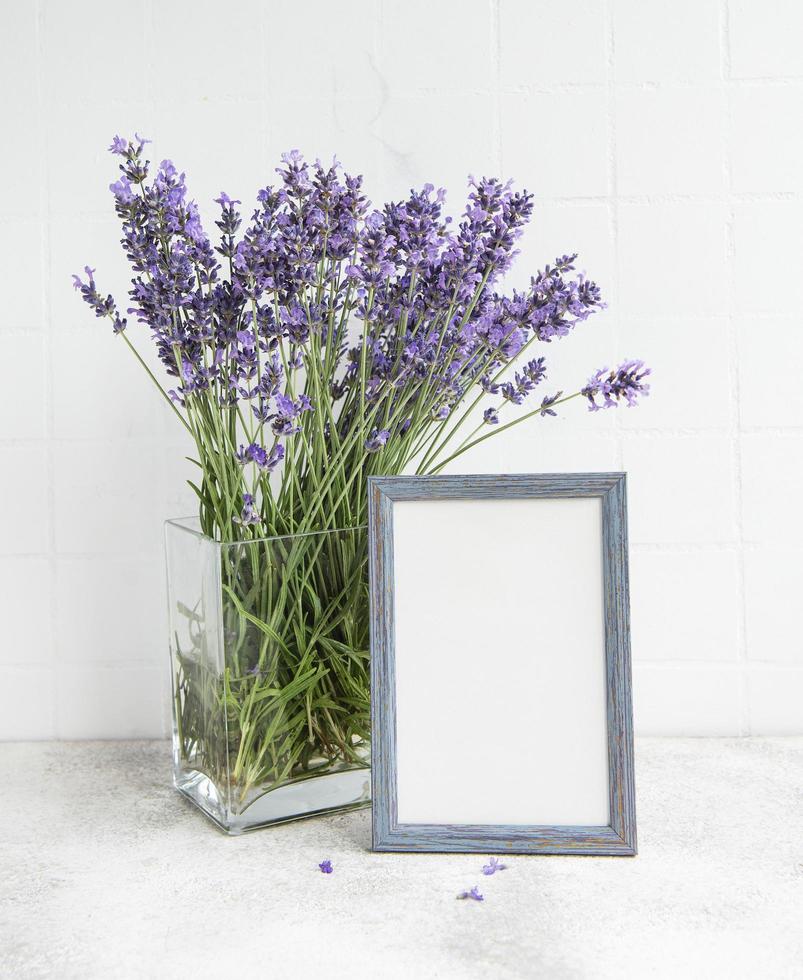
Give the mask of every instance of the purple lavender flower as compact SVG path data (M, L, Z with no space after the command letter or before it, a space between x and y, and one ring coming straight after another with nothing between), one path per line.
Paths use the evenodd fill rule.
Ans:
M482 871L483 875L489 876L494 874L498 871L506 870L508 866L503 863L501 863L499 859L495 857L491 857L489 863L483 866Z
M531 279L528 289L501 294L496 285L516 254L517 243L532 212L532 197L495 178L471 179L467 205L454 224L444 213L445 193L428 183L405 198L374 209L363 193L362 178L344 172L338 162L307 164L297 150L284 155L274 184L260 189L255 209L246 223L237 209L242 203L223 192L217 197L219 241L210 241L181 171L167 158L154 171L144 154L147 141L137 134L131 139L115 135L109 148L117 159L119 175L110 186L123 231L122 243L133 270L128 311L151 335L166 372L177 381L164 392L172 403L206 420L219 410L225 442L215 448L250 469L241 476L254 482L235 521L245 525L261 523L257 506L273 514L268 474L282 461L286 440L298 435L298 479L304 484L330 452L339 465L357 468L361 477L383 466L381 452L393 435L395 453L387 465L406 465L408 454L424 449L424 468L436 466L443 442L429 437L464 405L489 394L504 404L522 405L547 375L544 357L534 357L514 372L511 364L524 348L562 338L604 305L597 285L575 270L576 255L561 255ZM582 391L594 410L647 394L645 366L633 360L612 372L598 371ZM91 269L73 283L98 317L109 317L116 333L127 327L112 297L99 293ZM560 391L518 417L554 415ZM498 426L501 406L482 407L484 424ZM242 487L224 492L237 513ZM292 493L280 495L281 507L303 497ZM279 438L270 450L264 444L270 431ZM357 343L350 339L353 320L359 320ZM231 532L231 515L217 531Z
M515 372L515 383L505 382L499 387L504 399L514 404L521 404L546 375L546 370L543 356L527 363L521 372Z
M276 444L271 449L268 454L266 459L262 465L258 464L262 470L269 472L273 471L280 461L284 459L285 452L284 447L280 444Z
M477 886L473 886L470 890L461 892L457 896L458 899L469 899L477 901L484 901L484 896L479 891Z
M142 182L147 175L147 162L142 161L142 151L145 144L151 142L135 133L135 141L130 141L115 135L108 149L112 154L120 156L124 159L119 166L120 171L131 181L138 184Z
M540 417L552 416L556 416L557 412L550 406L554 405L563 393L561 390L550 396L545 397L542 401L539 413Z
M264 188L258 196L260 206L239 244L234 241L240 222L236 201L223 191L216 200L222 210L218 253L233 260L233 283L215 285L219 270L193 201L187 201L184 177L169 160L162 161L154 183L140 202L131 185L144 182L148 165L141 157L144 141L139 135L133 142L115 136L111 149L121 157L123 178L114 185L118 211L125 223L127 249L135 265L149 274L135 282L133 311L152 327L169 374L175 371L175 310L180 309L190 319L179 346L192 335L207 340L218 322L222 341L229 323L237 321L242 349L232 352L231 391L251 399L256 368L256 340L282 333L294 342L287 361L297 367L311 330L318 329L322 338L345 301L341 290L320 294L328 299L321 307L299 301L304 289L315 282L324 252L344 262L343 288L354 282L365 300L368 286L374 290L372 305L359 310L371 339L367 394L404 389L426 377L444 392L429 416L442 421L470 382L478 378L491 394L499 390L488 374L516 355L533 331L544 341L562 334L599 304L598 288L581 278L569 279L575 256L563 256L533 279L531 292L507 298L489 294L488 287L509 264L515 243L532 210L531 195L514 193L510 186L493 178L473 181L468 205L456 234L441 213L445 194L428 185L405 200L369 213L359 178L340 174L339 165L309 167L296 150L283 157L280 189ZM438 328L419 330L400 359L393 349L398 324L435 321L449 308L455 316L441 339ZM541 377L526 370L502 390L507 399L518 405ZM274 421L280 433L290 435L297 430L296 414L280 411ZM158 238L143 237L143 227L183 237L163 253ZM204 391L221 365L216 362L210 378L194 371L186 391ZM358 382L353 370L344 380L327 384L336 397ZM270 415L263 394L251 408L261 423ZM265 290L278 294L279 304L259 302ZM194 349L182 361L199 367ZM254 335L253 348L241 340L246 334ZM486 347L498 353L491 359L482 356ZM250 298L258 301L255 312L248 308Z
M284 457L284 447L280 444L276 444L269 451L259 444L253 443L246 447L241 446L235 455L240 465L245 465L252 461L262 471L271 472Z
M243 496L243 506L240 517L237 522L245 526L259 524L261 520L255 506L255 499L253 495L246 493Z
M279 392L276 396L277 411L273 417L272 429L276 435L291 435L300 431L300 425L297 421L304 412L312 411L312 404L308 397L302 394L295 400Z
M539 357L528 362L524 367L522 373L533 385L536 385L546 377L545 357Z
M225 192L221 192L220 196L214 200L221 206L221 219L215 222L221 233L221 245L216 249L218 253L229 259L233 258L236 250L235 241L235 236L241 224L241 216L234 206L242 203L238 200L232 199Z
M333 871L333 867L331 861L327 859L318 864L320 871L324 874L331 874Z
M221 193L219 197L215 199L215 203L217 203L223 206L228 206L243 203L239 200L233 199L232 200L226 192L221 191Z
M392 258L396 244L395 239L386 231L384 218L380 212L374 212L366 218L359 248L359 263L347 266L346 274L364 287L379 287L395 273L396 265Z
M94 279L94 270L86 265L84 272L87 278L86 284L77 274L72 276L74 288L80 292L85 302L94 310L97 317L109 317L112 321L113 333L120 333L126 328L127 320L119 315L114 299L110 294L104 298L98 293Z
M365 441L365 450L369 453L375 453L381 450L387 442L390 436L390 431L385 429L380 429L374 428L368 437Z
M505 382L500 387L502 397L506 400L514 404L519 405L523 402L528 390L519 385L515 385L510 382Z
M129 204L133 201L135 196L132 190L132 186L129 180L124 176L117 181L110 184L109 188L121 204Z
M383 213L385 234L390 245L389 251L396 263L403 266L407 275L417 273L436 258L446 234L447 221L441 218L442 205L446 195L443 189L436 190L432 184L425 184L420 192L412 191L407 201L385 205Z
M596 411L616 406L620 400L624 399L629 407L633 407L637 402L637 397L649 395L650 386L642 380L652 372L639 360L624 361L618 368L610 371L606 368L596 371L581 392L589 400L589 411ZM602 405L595 401L598 397L602 398Z

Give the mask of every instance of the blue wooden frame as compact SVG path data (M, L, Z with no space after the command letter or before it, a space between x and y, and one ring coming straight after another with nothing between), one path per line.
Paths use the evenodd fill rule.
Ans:
M371 606L371 672L373 849L377 851L523 853L629 856L636 854L636 837L629 616L626 492L626 474L617 472L605 473L447 476L369 477L369 538ZM602 551L607 677L607 723L610 817L608 826L567 826L399 824L397 817L396 750L396 705L394 629L393 503L400 500L537 498L542 497L600 497L602 505Z

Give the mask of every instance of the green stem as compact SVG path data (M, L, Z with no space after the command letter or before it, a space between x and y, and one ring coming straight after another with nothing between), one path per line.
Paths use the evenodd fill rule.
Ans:
M122 330L119 335L123 337L127 345L156 387L170 406L173 411L190 434L194 435L192 429L167 392L160 383L128 337L126 331Z
M500 426L494 426L491 431L468 444L463 446L440 463L434 468L429 471L433 474L437 474L449 463L473 447L534 416L542 414L543 410L540 406L530 412L518 417L510 422ZM578 391L547 406L551 408L565 403L583 394Z

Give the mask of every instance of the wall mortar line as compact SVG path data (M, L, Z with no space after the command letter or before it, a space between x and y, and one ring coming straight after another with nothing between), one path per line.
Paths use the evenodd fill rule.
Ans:
M722 94L724 122L723 133L723 156L724 182L728 201L727 222L727 245L728 307L730 332L728 357L731 386L731 443L732 481L737 549L737 599L736 652L740 669L738 675L739 718L740 734L745 735L750 733L749 703L747 685L747 639L742 480L739 356L737 328L734 310L734 300L736 281L735 250L735 202L733 190L733 115L730 82L731 76L730 28L729 0L722 0L720 12L720 63L723 83Z
M490 0L490 10L491 28L490 32L492 75L493 80L492 87L493 110L492 121L492 151L495 172L507 178L511 174L502 174L504 160L502 150L502 142L501 129L502 125L501 110L501 11L500 6L501 0Z
M619 238L618 165L617 158L615 43L614 25L612 0L606 0L604 7L604 20L606 63L606 105L608 184L608 207L610 239L613 255L613 297L615 314L612 319L611 327L613 349L610 354L612 366L623 355L619 348L620 336L617 320L618 308L621 302ZM616 442L616 459L618 468L624 470L624 451L621 436L621 419L617 411L613 424Z
M51 734L58 737L58 688L60 683L56 645L57 630L58 580L56 549L55 505L55 446L54 441L55 419L53 399L54 379L52 314L49 288L51 277L50 156L46 122L43 69L43 40L45 11L41 0L36 0L35 9L36 39L35 70L40 152L44 162L43 184L40 190L40 260L44 285L42 338L44 351L45 377L45 420L48 526L48 568L51 593L48 613L49 641L48 659L51 684L49 709Z

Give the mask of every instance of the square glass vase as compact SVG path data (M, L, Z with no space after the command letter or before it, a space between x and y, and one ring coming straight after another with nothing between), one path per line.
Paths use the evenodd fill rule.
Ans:
M369 637L366 527L222 543L202 533L197 518L165 522L172 688L174 786L226 833L237 834L276 823L369 805L370 799Z

